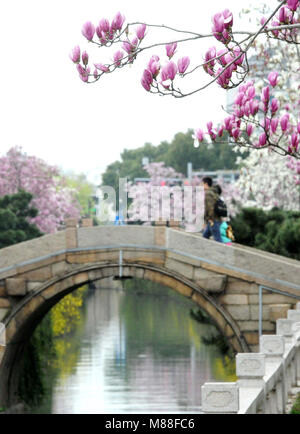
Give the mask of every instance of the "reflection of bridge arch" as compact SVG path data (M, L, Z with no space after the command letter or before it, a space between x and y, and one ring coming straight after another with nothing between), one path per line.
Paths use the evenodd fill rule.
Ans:
M18 379L18 367L25 344L36 326L47 312L63 297L77 288L89 282L112 276L120 276L142 278L168 286L184 296L189 298L208 313L236 351L252 351L258 343L258 286L265 285L287 292L292 296L300 294L296 284L300 279L300 269L299 262L260 252L254 249L245 249L238 246L230 247L204 239L198 236L165 227L124 227L69 228L65 231L54 235L50 235L1 250L0 261L0 315L6 312L6 317L1 320L5 323L7 347L0 347L0 403L13 403ZM264 297L263 315L263 332L274 332L275 323L271 318L279 309L290 309L295 300L275 293ZM280 317L284 316L280 310Z

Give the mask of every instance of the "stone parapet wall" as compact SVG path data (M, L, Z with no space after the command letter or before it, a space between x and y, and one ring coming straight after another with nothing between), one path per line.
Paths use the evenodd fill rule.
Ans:
M215 271L219 268L221 273L238 277L243 275L243 280L254 281L264 284L268 280L274 284L279 290L280 280L285 281L298 286L300 281L300 261L286 261L286 258L276 255L269 256L258 250L246 249L234 245L230 246L200 237L186 232L169 229L167 233L167 239L166 248L177 250L203 259L203 267L207 268L208 264L211 264L211 268Z

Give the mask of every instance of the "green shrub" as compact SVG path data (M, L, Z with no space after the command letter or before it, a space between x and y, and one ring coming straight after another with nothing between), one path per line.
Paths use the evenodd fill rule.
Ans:
M231 221L237 244L238 243L273 253L300 260L300 213L292 211L285 211L275 208L270 211L264 211L260 209L252 208L245 208Z
M294 404L290 412L290 414L300 414L300 395L299 393Z

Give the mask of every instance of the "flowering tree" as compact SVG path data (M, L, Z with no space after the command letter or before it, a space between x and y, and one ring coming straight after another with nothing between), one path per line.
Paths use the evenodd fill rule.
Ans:
M255 32L233 30L233 14L227 9L214 15L212 19L212 33L208 35L138 22L125 24L125 17L119 12L111 22L103 17L96 28L92 22L87 22L83 25L82 34L90 42L99 47L117 47L113 54L113 60L109 63L94 63L94 68L91 72L88 53L76 46L71 53L71 59L76 65L80 77L85 83L97 82L101 77L133 63L141 52L164 44L166 48L165 65L156 53L151 56L141 78L141 83L145 90L154 94L171 95L177 98L186 97L202 90L215 82L226 90L239 87L233 113L226 117L221 125L214 127L213 122L207 122L207 132L200 129L195 130L195 144L201 143L206 133L213 141L218 136L222 137L224 131L228 132L232 142L237 145L255 148L269 148L283 155L291 155L299 159L300 122L292 118L286 109L274 95L278 85L279 75L277 70L272 70L265 79L269 80L258 95L254 80L244 82L251 69L249 54L257 40L262 37L282 42L296 50L298 66L299 64L299 54L298 50L300 21L299 11L300 7L300 0L283 0L266 17L262 17L260 24ZM173 59L178 46L187 41L196 41L208 37L216 38L218 46L210 47L204 55L202 63L185 55L178 58L176 63ZM181 36L180 39L174 39L170 42L144 45L147 33L159 26ZM196 89L184 91L181 83L187 78L198 72L201 67L210 78ZM130 36L134 27L134 37Z
M130 219L144 221L147 225L151 221L160 219L169 220L174 217L175 210L174 207L174 203L171 199L172 195L174 192L174 179L182 180L183 176L170 167L165 167L164 162L155 162L144 166L144 168L149 175L149 182L139 182L135 184L131 183L128 184L128 196L132 201L129 211ZM172 207L172 213L169 212Z
M149 163L145 168L149 175L149 181L129 185L128 196L133 200L129 209L130 220L135 221L141 221L149 225L151 221L160 220L179 220L185 229L191 231L201 230L202 226L202 219L204 212L204 192L202 188L195 188L200 185L200 179L194 179L191 186L186 180L183 185L183 175L176 172L172 167L165 167L163 162Z
M30 219L30 223L35 223L40 230L45 233L51 233L59 228L66 218L72 217L77 218L80 216L79 205L74 196L74 191L66 186L64 178L62 177L57 168L49 165L44 161L33 156L28 156L18 147L13 147L8 151L6 155L0 158L0 196L15 194L22 189L32 194L33 198L30 205L39 211L38 215Z
M294 184L298 182L299 178L291 168L291 164L294 170L294 163L300 161L291 158L287 161L283 161L281 156L266 149L258 151L251 151L248 157L241 162L240 178L234 183L224 186L223 190L224 198L228 204L230 216L234 216L239 213L242 207L254 207L268 211L275 207L288 211L293 210L300 210L300 189ZM297 182L295 178L298 178Z

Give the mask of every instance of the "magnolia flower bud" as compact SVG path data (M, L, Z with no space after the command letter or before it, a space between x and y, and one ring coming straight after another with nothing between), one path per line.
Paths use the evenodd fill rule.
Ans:
M95 29L94 25L90 22L86 22L83 26L82 28L82 32L83 36L85 36L90 42L93 38L95 33Z

